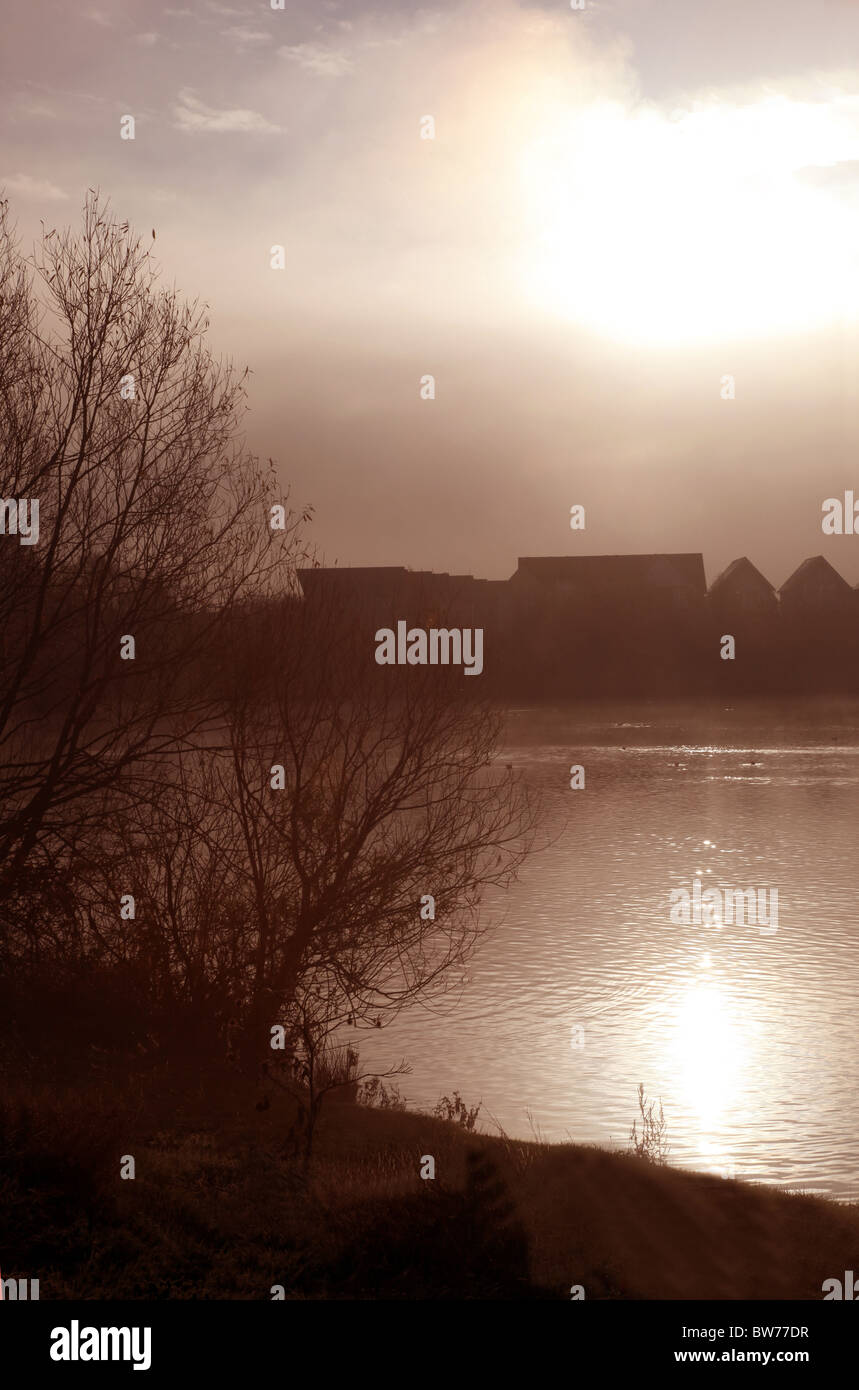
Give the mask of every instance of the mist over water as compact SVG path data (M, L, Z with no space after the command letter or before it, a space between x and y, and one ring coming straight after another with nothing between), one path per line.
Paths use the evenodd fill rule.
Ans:
M594 705L510 712L501 756L542 792L549 848L531 858L513 890L485 898L486 935L459 995L438 1014L413 1009L385 1031L359 1035L362 1062L383 1065L405 1056L414 1070L400 1085L411 1106L428 1107L455 1088L514 1137L532 1137L528 1112L544 1138L627 1147L639 1083L664 1105L672 1163L845 1199L859 1199L859 1032L856 1003L859 974L859 924L854 879L859 803L859 701L795 701L714 706ZM676 925L670 921L670 890L691 887L697 874L706 888L779 890L779 930L769 935L750 925ZM570 766L585 765L586 789L570 790Z

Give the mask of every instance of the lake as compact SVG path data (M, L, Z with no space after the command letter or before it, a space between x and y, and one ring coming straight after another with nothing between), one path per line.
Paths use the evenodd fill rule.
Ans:
M493 1118L509 1135L627 1147L641 1081L649 1098L662 1099L672 1163L844 1199L859 1199L859 918L853 874L859 818L859 701L821 700L703 704L595 704L510 711L500 757L543 793L545 833L555 842L529 860L511 891L486 895L484 917L488 927L458 999L435 1013L413 1008L382 1032L360 1034L361 1063L381 1066L405 1056L414 1069L399 1085L412 1107L431 1109L440 1096L458 1089L469 1104L482 1100L481 1125L491 1132ZM671 890L692 889L696 876L706 890L778 889L778 930L733 923L672 921ZM572 764L585 767L585 789L570 790Z

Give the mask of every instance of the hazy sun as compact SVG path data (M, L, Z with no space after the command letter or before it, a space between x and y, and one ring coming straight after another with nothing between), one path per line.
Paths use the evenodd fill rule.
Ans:
M859 310L859 177L851 187L849 161L859 159L859 99L836 94L830 102L806 103L773 96L745 106L705 105L667 116L651 109L631 112L615 102L547 116L541 137L527 147L521 166L526 217L534 222L521 267L527 294L543 308L611 336L648 344L766 335L815 327Z

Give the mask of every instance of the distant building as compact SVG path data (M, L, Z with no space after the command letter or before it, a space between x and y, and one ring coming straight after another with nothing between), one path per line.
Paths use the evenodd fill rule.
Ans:
M521 557L509 584L514 615L514 639L524 687L526 672L533 689L560 695L595 695L684 687L695 664L691 648L702 629L707 586L701 554L644 554L636 555Z
M703 557L700 553L543 557L519 557L517 570L509 582L516 590L537 595L550 592L557 596L605 605L623 606L632 601L637 605L649 602L673 608L694 606L706 593L706 586Z
M835 628L855 615L855 600L852 588L823 556L815 556L804 561L783 584L779 591L780 610L786 622L803 627L822 624L824 628Z
M774 587L745 556L733 561L713 582L708 592L708 598L711 609L726 620L737 619L744 622L776 622L779 610L778 599Z
M782 684L783 657L779 603L774 587L746 556L733 561L713 582L707 595L708 621L706 656L709 688L718 688L727 693L745 694L763 693L773 684ZM734 639L734 657L730 661L722 659L722 642L728 634Z
M299 569L299 579L306 599L334 613L346 615L374 630L404 620L414 626L426 629L439 626L484 627L494 631L501 620L501 612L508 589L507 582L477 579L468 574L411 570L403 566L305 568Z
M387 601L393 595L405 591L409 571L403 566L381 566L377 567L316 567L299 569L299 579L306 598L317 603L331 599L350 605Z
M413 627L481 627L484 631L485 668L483 687L499 694L515 693L537 697L818 689L859 690L859 585L855 591L821 555L804 561L778 591L746 556L735 560L707 587L701 553L521 557L509 580L485 580L466 574L412 570L404 566L307 568L298 571L306 602L345 620L371 652L374 632L404 619ZM722 660L721 639L726 632L736 637L736 659Z
M805 560L779 589L782 639L784 658L782 688L810 691L856 691L859 680L859 619L853 589L823 556L816 556Z

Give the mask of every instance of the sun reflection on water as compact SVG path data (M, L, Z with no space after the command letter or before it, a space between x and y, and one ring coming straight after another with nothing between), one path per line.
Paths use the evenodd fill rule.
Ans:
M717 1131L727 1104L737 1093L747 1049L745 1036L734 1018L717 982L709 977L695 982L680 1001L672 1037L673 1058L682 1096L692 1112L697 1115L703 1140ZM701 1146L702 1153L708 1153L712 1147L709 1140ZM711 967L709 952L702 966Z

